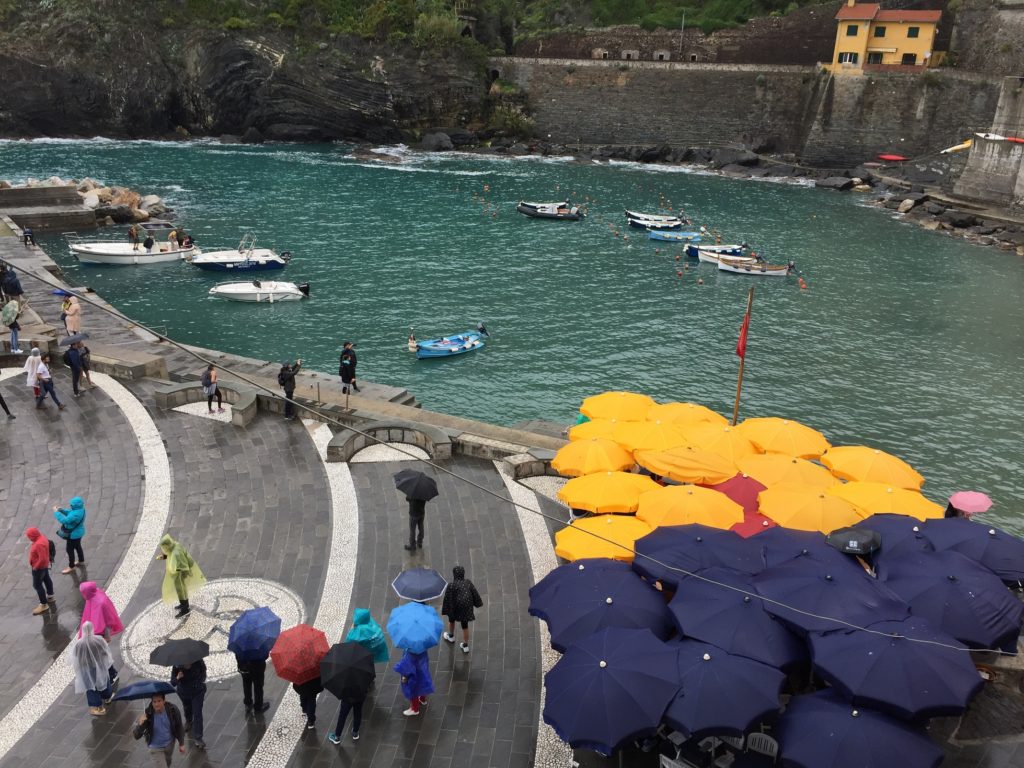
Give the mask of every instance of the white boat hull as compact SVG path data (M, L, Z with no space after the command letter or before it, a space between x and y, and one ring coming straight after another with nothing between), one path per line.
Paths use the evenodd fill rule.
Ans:
M747 263L725 257L719 259L718 266L719 271L756 276L765 276L785 277L791 274L790 268L785 265L771 265L764 263Z
M69 244L70 251L80 262L88 264L139 265L176 261L190 258L200 250L194 247L171 250L159 250L157 246L149 253L140 245L136 251L129 242L83 242ZM167 248L165 243L162 248Z
M723 257L719 254L698 248L698 258L700 262L718 264ZM752 257L729 257L731 260L743 263L755 263L756 259Z
M275 303L289 301L298 301L306 297L296 284L287 282L265 281L260 281L258 287L253 281L245 282L226 283L215 286L208 291L209 295L219 298L235 301L258 303Z

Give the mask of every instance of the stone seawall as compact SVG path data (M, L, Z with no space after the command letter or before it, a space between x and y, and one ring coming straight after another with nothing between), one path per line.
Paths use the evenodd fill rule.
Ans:
M1024 198L1024 176L1021 172L1024 159L1024 145L1002 140L989 140L975 136L966 167L954 187L955 194L968 198L1005 205L1015 205ZM989 130L987 126L980 126L978 130L999 135L1016 137L1024 135L1024 88L1019 77L1007 77L1002 79L998 105Z

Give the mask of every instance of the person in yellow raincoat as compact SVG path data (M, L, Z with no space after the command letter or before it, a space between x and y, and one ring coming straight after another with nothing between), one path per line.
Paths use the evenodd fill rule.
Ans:
M166 571L162 587L162 598L165 603L172 604L176 598L178 602L176 617L186 616L190 612L189 597L200 589L206 582L206 578L197 564L182 545L174 540L169 534L165 534L159 544L161 552L157 557L158 560L166 560Z

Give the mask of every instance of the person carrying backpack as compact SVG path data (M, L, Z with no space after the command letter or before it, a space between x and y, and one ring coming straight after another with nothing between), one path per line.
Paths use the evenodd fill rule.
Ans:
M32 615L41 615L48 612L50 603L55 603L52 581L49 574L50 565L55 554L55 545L44 536L38 528L31 527L26 530L26 535L31 543L29 551L29 563L32 573L33 586L39 598L39 605L32 611Z
M73 392L75 397L79 397L81 393L79 385L83 374L84 366L80 343L76 342L69 347L64 353L62 357L63 362L70 368L72 375Z
M68 508L54 507L54 516L61 525L57 532L60 537L66 540L66 549L69 560L69 566L61 571L64 575L70 574L76 566L85 567L84 553L82 543L85 532L86 511L83 498L76 496L70 499Z
M289 420L296 419L293 398L296 384L295 377L301 368L302 362L300 358L293 364L285 363L279 372L278 377L278 383L283 389L285 396L285 404L284 417Z
M217 412L221 413L225 412L222 406L222 397L217 384L217 372L213 364L209 364L202 375L201 382L203 393L207 398L209 413L214 413L212 403L214 397L217 397Z

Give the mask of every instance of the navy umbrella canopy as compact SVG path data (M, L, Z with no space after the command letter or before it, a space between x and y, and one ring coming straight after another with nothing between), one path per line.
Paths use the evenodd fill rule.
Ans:
M648 630L611 628L603 630L572 646L545 676L546 695L543 718L563 740L575 748L584 748L608 755L625 742L654 733L659 726L668 704L679 691L677 664L678 652L658 639Z
M891 591L866 574L856 561L825 546L843 560L839 563L819 560L815 557L800 557L778 566L765 570L754 578L755 591L770 600L765 602L765 610L801 631L826 631L846 628L846 622L862 626L868 623L883 620L901 620L910 613L907 604Z
M825 536L821 533L797 530L776 526L765 530L749 538L748 541L756 546L762 563L761 570L781 565L795 559L816 558L820 561L842 563L848 560L847 556L828 546Z
M893 558L922 551L932 551L933 547L923 534L923 523L912 517L896 514L876 514L852 527L867 529L878 533L881 537L881 546L874 559L880 564L889 558Z
M810 634L809 638L814 666L820 676L837 691L857 705L870 707L908 720L961 714L983 683L965 646L935 629L926 621L917 616L897 622L879 622L868 627L872 632L853 630Z
M557 569L544 578L553 581L535 594L531 589L530 613L546 619L551 636L551 645L556 650L564 652L567 647L607 627L617 627L635 629L647 628L659 639L666 640L672 633L673 627L663 594L644 581L626 565L626 569L610 569L592 568L580 570L575 562Z
M661 526L635 542L635 555L632 568L642 576L653 581L660 581L672 590L686 574L678 571L696 572L709 567L726 567L753 574L761 570L758 549L733 531L719 529L701 525Z
M984 566L1006 581L1013 582L1024 581L1024 540L998 529L965 518L955 517L927 521L923 528L923 534L936 551L955 551Z
M897 559L887 563L880 576L888 587L908 603L913 614L927 619L933 626L972 647L981 648L1001 648L1015 653L1024 610L1024 603L1017 599L994 573L957 552L946 551L918 554Z
M943 752L929 737L924 730L871 710L858 708L846 701L834 691L826 690L807 695L797 696L790 700L776 730L784 765L794 768L878 768L897 765L901 768L937 768L943 760Z
M589 583L592 574L596 571L606 571L622 573L633 571L628 563L607 558L583 558L553 569L543 578L531 587L529 591L530 603L530 614L545 620L549 618L540 607L543 603L543 596L549 590L567 585L573 578Z
M721 568L710 568L701 572L700 577L688 577L680 582L678 590L669 605L669 610L682 635L714 645L734 655L745 657L782 669L807 659L807 647L794 633L764 610L763 600L711 582L717 582L751 593L755 592L752 576Z
M148 699L157 694L166 695L170 693L176 693L176 689L169 683L165 681L144 680L135 682L121 688L113 698L113 700L124 701Z
M685 638L668 644L679 651L678 666L681 689L669 705L665 715L666 722L680 732L696 737L715 734L742 735L779 709L779 698L786 676L776 668L742 657L732 655L714 646Z
M392 582L393 589L400 598L420 602L427 602L437 599L443 595L447 584L446 580L433 568L420 567L403 571Z

